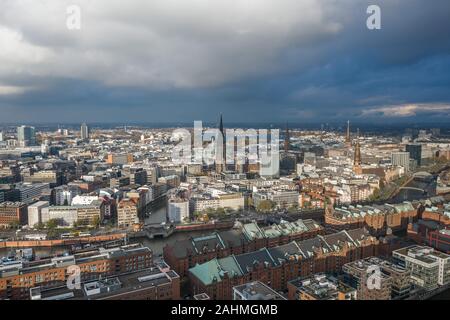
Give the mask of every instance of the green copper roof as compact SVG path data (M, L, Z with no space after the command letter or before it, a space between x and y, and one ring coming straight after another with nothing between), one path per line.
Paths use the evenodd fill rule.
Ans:
M204 285L208 285L216 281L220 282L227 272L230 278L237 276L241 276L242 272L240 268L235 259L234 255L225 258L219 259L216 258L202 264L198 264L194 267L188 270L201 281Z

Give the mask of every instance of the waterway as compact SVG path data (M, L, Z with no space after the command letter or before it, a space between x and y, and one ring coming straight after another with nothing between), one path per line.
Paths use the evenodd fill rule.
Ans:
M428 198L432 197L436 195L436 179L435 177L430 181L423 181L415 179L408 183L405 187L410 188L415 188L424 190L424 192L418 190L410 189L402 189L392 198L391 198L389 202L394 203L400 203L404 201L408 201L419 200Z
M152 249L155 257L162 255L163 249L166 244L171 244L177 241L188 239L190 237L194 237L209 234L211 231L192 231L190 232L176 232L167 238L152 239L144 238L134 239L130 242L135 243L139 242ZM62 246L57 246L53 247L39 247L33 248L36 258L57 255L61 255L68 252L70 248ZM154 212L145 219L145 224L159 224L167 221L167 208L164 206L154 211ZM11 250L11 248L0 248L0 257L6 256Z

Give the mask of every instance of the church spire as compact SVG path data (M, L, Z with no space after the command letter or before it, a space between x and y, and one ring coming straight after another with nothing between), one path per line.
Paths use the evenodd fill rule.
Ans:
M219 126L219 131L221 135L222 139L222 150L216 150L222 153L222 158L220 163L216 163L216 171L217 173L221 173L226 167L226 143L224 130L222 113L220 113Z
M351 138L350 135L350 122L348 119L347 123L347 127L346 140L345 139L346 143L350 143Z
M223 137L224 135L224 129L223 124L222 113L220 113L219 129L219 130L222 134Z
M357 130L357 138L355 146L354 159L354 166L360 166L362 161L361 158L361 153L359 139L359 127Z

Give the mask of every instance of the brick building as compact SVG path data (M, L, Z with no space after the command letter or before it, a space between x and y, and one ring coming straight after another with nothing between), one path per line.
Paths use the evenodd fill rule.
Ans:
M135 272L122 274L113 277L91 281L82 284L81 289L69 290L67 286L43 290L39 288L34 288L30 291L32 300L180 300L180 277L164 263L160 262L149 268Z
M189 270L189 276L192 294L203 292L208 294L211 298L220 300L232 298L232 287L252 281L260 281L277 291L286 289L288 281L301 277L306 277L316 273L327 272L339 272L344 264L356 260L378 254L379 241L363 229L346 230L334 234L321 236L301 241L293 241L287 244L271 248L265 248L252 252L229 256L224 258L215 258L207 262L197 265Z
M354 261L344 265L343 269L345 276L346 282L352 285L357 291L357 300L387 300L408 297L412 288L410 278L412 273L401 265L375 257L370 257L363 260Z
M416 220L418 216L418 210L409 202L405 202L400 204L396 204L374 205L370 206L366 205L347 206L335 208L331 207L326 207L325 218L325 225L334 229L341 230L352 228L357 228L366 227L374 234L384 234L389 227L392 231L406 230L409 222Z
M8 228L11 223L18 223L21 225L27 224L28 217L27 204L20 202L4 202L0 204L0 228Z
M163 250L164 258L175 271L183 277L188 275L188 269L199 263L203 263L216 258L223 258L233 254L240 254L257 250L266 247L270 248L297 240L307 239L324 233L323 228L318 224L312 220L299 220L291 223L283 223L266 227L259 227L255 222L243 225L242 229L235 229L224 231L215 232L209 235L178 241L171 245L166 245Z
M101 248L90 252L30 262L18 261L12 264L0 265L0 299L30 299L29 289L39 287L43 290L63 286L71 272L67 268L76 264L80 269L82 282L98 280L99 276L108 277L124 273L133 272L149 268L153 265L152 253L149 248L134 245L117 248L107 249Z

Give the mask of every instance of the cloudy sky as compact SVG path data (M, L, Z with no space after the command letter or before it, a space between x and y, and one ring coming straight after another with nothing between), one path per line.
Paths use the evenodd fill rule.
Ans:
M450 0L140 0L0 0L0 122L163 122L203 120L212 121L221 111L228 121L241 122L247 121L338 122L346 120L377 122L429 122L450 121ZM67 7L73 3L81 8L81 30L70 30L66 27ZM381 30L367 30L367 6L377 3L381 8Z

